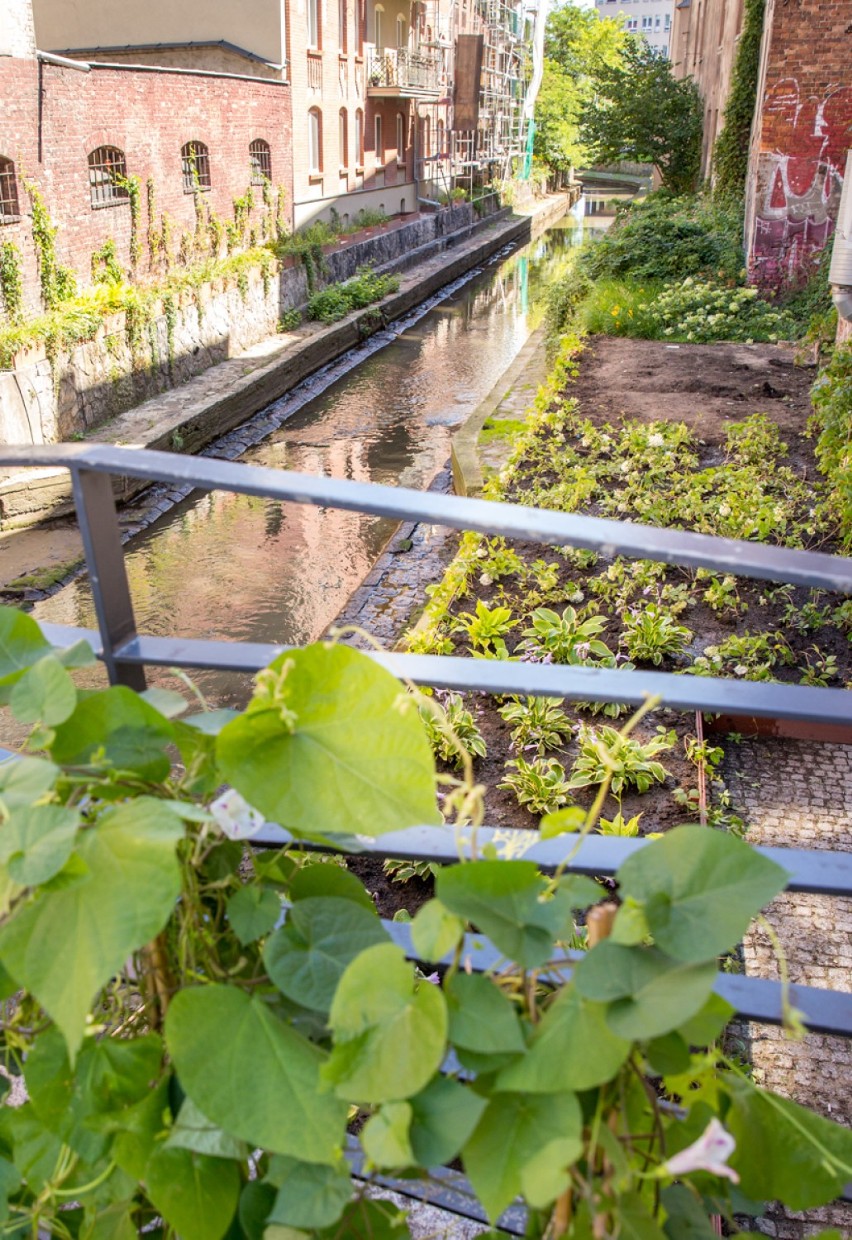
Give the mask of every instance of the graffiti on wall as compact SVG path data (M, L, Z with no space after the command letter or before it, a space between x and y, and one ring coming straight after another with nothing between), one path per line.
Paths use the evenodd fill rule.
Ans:
M852 87L831 88L821 97L802 97L795 78L776 84L765 97L757 182L756 212L751 259L752 277L761 284L775 286L799 282L808 275L814 256L824 249L834 231L843 183L847 149L852 139Z

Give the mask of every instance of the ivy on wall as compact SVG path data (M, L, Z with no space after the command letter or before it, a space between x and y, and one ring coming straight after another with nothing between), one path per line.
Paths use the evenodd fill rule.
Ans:
M722 195L743 196L747 176L751 128L754 116L760 65L760 53L764 20L765 0L745 0L743 26L734 64L730 91L724 117L724 126L716 143L714 154L714 189Z
M19 323L23 314L23 287L20 252L13 242L8 241L0 244L0 296L6 316L13 323Z

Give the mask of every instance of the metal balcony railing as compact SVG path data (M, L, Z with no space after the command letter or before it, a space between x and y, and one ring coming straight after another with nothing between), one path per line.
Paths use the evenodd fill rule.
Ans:
M361 512L393 519L419 521L550 545L563 545L826 590L852 595L852 559L519 506L166 453L101 445L69 444L53 446L0 446L0 467L65 467L69 469L99 627L97 631L43 623L44 635L57 645L87 639L106 666L111 682L144 689L146 665L253 672L264 666L283 649L273 645L148 636L137 633L111 479L126 477ZM670 709L852 725L852 691L649 672L393 653L372 653L378 662L415 683L466 691L566 697L570 700L615 701L638 705L653 696ZM791 848L758 848L789 871L788 891L852 897L852 857L849 853ZM415 826L364 844L372 855L453 864L466 846L465 832ZM788 995L812 1032L851 1038L852 1034L852 993L793 984ZM715 990L733 1004L742 1019L777 1025L782 1022L782 987L777 981L719 973ZM584 839L569 869L594 876L612 876L628 854L645 846L645 840L594 836ZM543 842L535 832L512 832L513 854L535 861L544 872L555 870L571 846L571 836ZM251 842L258 847L279 847L291 838L282 828L269 824ZM495 948L476 935L478 950L469 954L478 972L494 964ZM407 925L388 922L387 927L412 959L417 959ZM508 832L484 828L477 830L478 847L506 842ZM459 1207L459 1183L451 1182L445 1204L478 1218L477 1210ZM513 1222L504 1229L521 1236L524 1227ZM419 1196L408 1181L393 1186ZM568 968L576 953L566 953Z
M428 93L439 93L438 70L438 57L429 54L402 48L375 48L370 51L368 63L367 80L368 87L384 89L395 89L401 92Z

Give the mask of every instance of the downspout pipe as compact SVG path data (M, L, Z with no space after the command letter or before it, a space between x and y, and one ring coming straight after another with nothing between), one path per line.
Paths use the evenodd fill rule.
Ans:
M60 67L87 73L91 71L91 64L84 61L79 61L40 50L36 50L36 57L38 61L54 65Z
M852 320L852 149L847 154L847 158L844 181L833 246L829 277L832 293L832 299L841 319L848 321Z

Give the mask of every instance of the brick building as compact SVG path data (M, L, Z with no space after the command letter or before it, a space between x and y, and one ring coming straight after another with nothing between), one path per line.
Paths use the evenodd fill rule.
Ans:
M26 299L32 309L38 304L38 285L28 182L40 193L56 229L56 256L86 284L91 278L92 255L113 239L120 266L130 267L132 196L122 178L138 178L140 187L137 238L154 233L172 245L176 257L182 236L194 234L201 211L224 222L234 220L234 200L243 197L253 179L256 204L253 214L258 226L264 179L284 186L288 201L292 182L290 91L284 81L221 72L89 62L64 63L36 51L27 0L3 0L8 32L0 49L0 88L4 105L0 115L0 243L12 240L22 254ZM142 276L152 264L148 246L140 242L137 264Z
M830 241L836 224L848 148L852 145L852 74L848 63L852 26L852 0L799 0L795 4L767 0L765 17L758 101L753 125L746 202L746 241L752 278L769 288L800 283L812 270L814 259Z
M801 284L813 269L814 260L830 241L836 223L848 146L852 146L852 93L848 57L852 20L852 0L766 0L757 98L752 129L746 196L745 247L752 280L768 288ZM712 155L716 137L722 126L736 49L743 22L743 0L677 0L672 38L672 62L677 75L695 77L705 103L704 176L712 175Z

